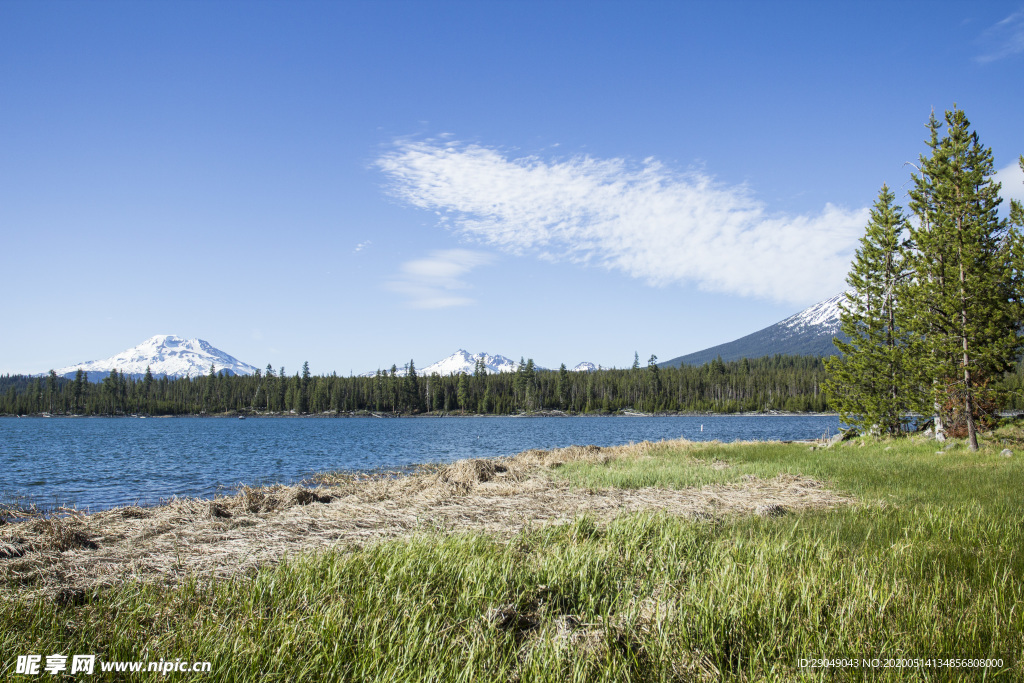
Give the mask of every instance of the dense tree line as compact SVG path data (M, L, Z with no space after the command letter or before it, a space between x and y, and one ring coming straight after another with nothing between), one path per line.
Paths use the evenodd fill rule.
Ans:
M40 414L120 415L125 414L180 415L247 413L341 414L359 412L414 414L431 413L513 414L556 410L578 414L600 414L632 409L641 412L709 411L722 412L775 410L796 411L828 411L821 385L825 375L822 359L815 357L779 356L731 362L716 360L701 367L659 368L653 355L647 366L580 373L566 370L537 370L531 360L522 361L515 373L488 374L480 365L473 374L419 375L411 361L404 375L395 367L370 377L311 376L307 364L294 376L270 367L252 376L228 376L214 372L195 378L131 377L115 372L96 384L81 373L77 378L0 376L0 414Z

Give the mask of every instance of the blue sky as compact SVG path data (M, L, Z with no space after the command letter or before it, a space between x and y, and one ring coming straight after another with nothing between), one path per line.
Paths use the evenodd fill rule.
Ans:
M664 360L753 332L839 291L870 206L883 182L905 194L910 162L922 154L928 112L961 106L994 156L1008 197L1024 194L1014 161L1024 150L1024 2L640 2L178 2L0 3L0 224L5 292L0 299L0 373L34 372L111 355L157 333L201 338L249 363L348 375L414 359L421 367L461 349L533 358L542 367L584 361L623 366L654 353Z

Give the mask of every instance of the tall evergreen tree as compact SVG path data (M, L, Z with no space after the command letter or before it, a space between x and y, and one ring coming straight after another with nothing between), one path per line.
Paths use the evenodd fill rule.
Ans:
M518 406L525 403L526 385L526 363L525 359L522 355L516 370L513 381L513 396Z
M285 366L281 366L278 373L277 390L276 403L279 410L289 410L289 405L287 402L287 398L288 378L287 378Z
M310 388L311 376L308 361L305 361L302 368L301 380L298 389L298 404L297 408L299 413L308 413L310 404Z
M144 405L146 413L151 411L150 402L154 379L149 365L147 365L143 378L141 392L142 390L142 405Z
M73 412L77 412L83 408L83 401L86 391L87 374L79 367L76 372L73 388Z
M461 412L465 413L465 409L468 402L468 383L466 374L464 372L460 372L458 377L457 390L457 399Z
M203 405L204 411L213 411L213 403L216 379L217 377L215 366L211 361L211 365L207 375L205 389L203 397Z
M660 369L657 363L657 356L653 353L648 361L648 370L651 376L651 380L653 387L653 392L656 397L661 393L661 386Z
M407 371L403 381L403 396L404 410L416 411L421 408L420 388L418 376L412 358L407 367Z
M831 405L838 411L844 423L858 425L863 430L898 436L909 419L908 412L921 409L922 388L913 355L920 352L912 342L900 301L900 294L909 277L908 256L902 240L908 224L888 187L883 185L871 212L871 217L846 280L850 288L841 304L840 329L850 340L833 340L841 354L825 360L828 376L824 386Z
M272 365L268 363L266 367L265 380L265 393L266 409L268 412L277 410L277 405L276 400L277 396L276 381L276 376Z
M558 373L557 389L556 390L558 403L560 408L565 408L567 392L570 383L568 370L565 364L561 362Z
M1020 351L1021 322L1015 302L1020 300L1014 254L1021 251L1019 234L996 212L1000 203L991 150L982 146L963 111L955 108L945 114L946 132L939 138L940 125L933 115L929 123L931 156L923 159L918 174L914 174L910 208L919 218L918 224L910 228L915 276L909 294L914 329L930 350L927 369L931 378L935 403L940 406L940 417L953 426L964 425L971 450L977 450L977 419L986 410L990 397L989 382L1009 368Z
M534 361L529 358L523 371L523 383L525 395L526 409L531 412L534 408L534 402L536 386L536 373Z
M58 377L55 370L51 369L48 374L47 381L47 395L49 407L49 412L53 414L54 408L54 402L56 395L58 384Z

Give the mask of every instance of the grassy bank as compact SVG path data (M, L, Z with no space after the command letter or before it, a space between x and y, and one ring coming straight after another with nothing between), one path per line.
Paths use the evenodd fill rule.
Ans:
M1017 447L1017 435L1007 431L978 454L929 442L846 444L812 451L807 444L670 444L612 457L579 458L550 463L545 475L581 499L611 488L622 502L635 495L702 496L704 503L685 514L632 508L622 514L584 513L565 523L524 524L506 533L437 529L425 524L408 536L293 555L278 564L212 581L192 577L169 586L152 581L125 581L114 586L36 595L9 574L0 613L0 647L5 671L12 674L17 654L95 653L105 660L183 659L212 662L211 680L640 680L943 680L1024 678L1019 656L1024 648L1024 519L1024 479L1019 456L1001 457L1001 447ZM729 496L773 481L796 482L788 491L804 490L813 479L856 500L850 504L802 508L785 502L735 508ZM1001 668L800 668L800 659L835 659L1002 658ZM441 503L448 507L473 492L463 487ZM183 680L200 674L169 674Z

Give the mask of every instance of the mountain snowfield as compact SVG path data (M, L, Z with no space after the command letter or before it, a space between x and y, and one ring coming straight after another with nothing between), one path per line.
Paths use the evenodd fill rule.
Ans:
M827 333L833 335L839 334L840 314L840 304L846 298L846 291L834 296L816 304L778 323L796 332L806 330L812 330L816 333Z
M217 372L238 375L250 375L257 371L256 367L243 362L216 348L206 341L199 339L187 339L171 335L156 335L131 348L106 359L79 363L56 370L57 375L73 378L79 368L88 373L89 381L99 381L106 377L115 369L121 374L142 377L148 367L154 376L176 378L188 376L194 377L208 374L212 364Z

